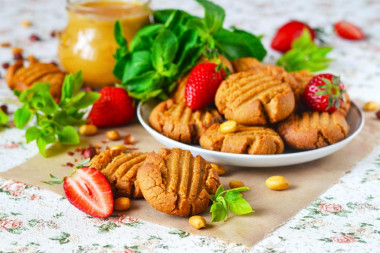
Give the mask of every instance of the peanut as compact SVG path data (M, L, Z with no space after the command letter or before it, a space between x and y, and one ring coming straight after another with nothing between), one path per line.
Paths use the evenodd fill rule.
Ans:
M119 132L115 130L109 130L111 131L107 131L106 134L107 138L110 140L119 140L121 138Z
M242 187L243 187L245 186L243 182L238 180L233 180L229 182L229 185L231 189Z
M124 152L126 149L127 148L123 145L113 145L115 146L111 146L110 150L121 150L121 152Z
M216 171L219 176L224 175L226 172L226 170L223 166L215 164L211 164L211 167Z
M114 209L118 211L124 211L130 208L131 204L131 200L129 198L125 197L120 197L116 199L115 198L114 205Z
M377 102L371 101L367 102L366 102L363 107L363 110L366 111L375 111L379 109L380 107L380 106Z
M22 26L26 27L30 27L32 25L30 21L26 20L23 20L21 23Z
M10 47L11 45L11 43L9 42L2 42L1 44L0 42L0 47Z
M223 122L220 126L219 128L222 133L226 134L230 133L234 133L237 129L237 125L236 121L230 120Z
M23 53L23 49L18 47L12 47L11 50L12 54L22 54Z
M274 190L284 190L288 188L290 186L285 177L277 175L273 176L272 176L266 179L265 183L268 188Z
M84 125L80 126L79 131L80 134L82 135L89 136L97 134L98 130L97 126L90 124L86 125Z
M191 226L192 226L196 229L198 230L202 228L206 227L206 223L205 219L201 216L193 216L189 218L189 222Z

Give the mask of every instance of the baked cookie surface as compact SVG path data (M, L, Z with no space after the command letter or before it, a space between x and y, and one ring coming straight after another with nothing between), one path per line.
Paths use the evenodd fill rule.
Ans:
M295 114L291 116L286 120L282 122L278 125L278 132L288 146L298 149L314 149L333 144L347 137L349 130L349 126L345 118L345 116L338 112L330 114L326 112L305 112L300 115Z
M190 152L176 148L170 149L160 148L157 154L153 152L148 155L143 165L138 171L137 176L137 180L146 201L154 208L165 213L178 216L187 216L197 214L207 209L209 202L209 195L215 193L220 184L219 178L212 166L200 156L194 157Z
M136 177L138 169L142 166L148 153L132 152L134 153L121 153L120 151L106 150L95 156L90 162L90 167L98 170L104 175L111 186L114 196L121 197L137 198L141 198L142 196L141 190L136 182Z
M200 137L207 128L213 124L216 123L222 122L222 117L216 109L204 108L206 109L192 111L191 109L187 107L185 103L175 103L173 99L169 99L158 104L152 111L149 118L150 125L157 131L170 138L181 142L190 143L198 143Z
M289 116L293 111L295 107L295 99L294 94L289 84L276 79L272 76L265 73L257 73L254 71L247 71L230 75L220 86L217 91L215 98L215 103L220 113L224 114L227 119L234 120L238 123L248 125L265 125L268 123L274 123L282 120Z
M211 150L231 153L248 154L281 154L284 150L284 144L281 138L273 129L265 127L241 126L243 125L238 126L237 132L225 134L219 130L220 124L214 124L200 137L200 144L203 148Z

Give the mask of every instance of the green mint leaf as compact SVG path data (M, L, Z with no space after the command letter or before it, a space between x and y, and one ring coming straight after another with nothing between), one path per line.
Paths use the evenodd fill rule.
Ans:
M205 23L208 28L210 34L212 34L216 33L222 28L225 16L225 12L223 8L218 5L215 4L210 1L206 0L196 0L199 4L203 6L205 10L205 18L204 16Z
M228 203L228 207L231 212L238 215L241 215L253 212L253 211L250 205L242 196L242 194L237 191L228 191L225 196L224 198L227 203Z
M211 207L210 210L210 211L212 214L212 222L217 222L222 221L226 219L228 215L228 211L223 205L221 202L214 202Z
M65 126L62 131L61 131L57 133L58 137L58 141L63 144L76 144L80 142L78 133L77 131L74 127L70 126Z
M9 118L7 114L5 113L4 112L1 108L0 111L0 125L5 125L9 120Z
M13 94L17 97L19 97L21 94L22 93L18 90L13 90Z
M176 55L178 48L178 42L177 38L174 33L167 29L163 29L160 33L156 38L154 41L152 51L152 63L154 67L159 73L164 71L165 69L165 65L172 62L176 56Z
M253 57L261 61L263 60L267 53L259 37L245 31L234 28L230 31L225 29L222 29L217 33L213 36L215 41L216 47L222 55L223 54L228 60L235 60L239 58L248 57Z
M41 182L49 185L51 185L62 184L65 179L65 178L60 179L51 174L50 173L50 178L54 180L48 181L43 181Z
M233 191L237 192L241 192L250 190L250 188L248 187L237 187L239 188L235 188L225 191L228 192Z
M333 49L329 47L319 47L312 41L310 33L307 29L304 29L302 35L295 40L292 44L292 49L287 52L281 57L277 60L277 65L285 68L289 72L304 70L308 70L311 72L315 72L320 71L326 69L331 61L331 59L327 58L327 54Z
M137 77L147 71L153 70L152 61L152 57L150 51L145 50L147 51L139 51L128 54L124 59L125 61L123 68L123 74L121 78L122 82L124 83L136 77ZM115 67L117 66L116 64Z
M117 43L120 47L127 47L127 42L125 38L124 37L121 24L119 20L118 19L115 23L114 28L114 36Z
M26 131L25 136L26 138L26 142L29 143L34 140L35 140L41 136L41 130L39 129L35 126L33 126L29 127Z
M38 138L37 139L37 146L41 155L44 155L42 156L46 157L46 154L45 149L48 144L55 142L56 139L54 135L49 135L51 136L41 136Z
M220 185L217 190L215 194L215 198L216 198L223 194L224 193L224 189L223 185Z
M32 112L25 104L24 106L16 110L15 114L14 115L14 122L17 128L21 129L25 127L25 125L29 122L32 117Z
M42 91L37 91L32 98L30 104L34 109L41 111L46 114L53 114L57 112L59 107L58 106L55 102L55 101L50 92L43 91L41 90Z
M72 98L73 95L79 91L82 86L83 82L83 78L82 73L83 72L79 71L77 73L71 74L66 75L64 81L62 88L62 92L61 96L60 105L63 105L67 102L64 100Z
M78 109L81 109L86 108L95 103L100 97L100 93L96 92L85 92L83 96L77 101L74 102L73 106Z
M155 38L158 33L164 28L164 24L151 24L153 25L148 25L140 29L136 34L131 42L130 48L130 52L145 51L150 51L152 47Z

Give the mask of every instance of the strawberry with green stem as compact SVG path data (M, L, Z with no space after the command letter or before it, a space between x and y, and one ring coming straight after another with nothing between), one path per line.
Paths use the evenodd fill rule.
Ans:
M315 76L310 80L305 89L303 93L302 99L305 105L310 109L316 111L327 112L332 113L338 109L341 105L344 100L344 93L346 93L345 87L343 83L341 83L340 78L331 74L320 74Z
M77 208L90 216L98 218L107 218L112 214L113 208L113 198L111 186L102 173L95 169L83 166L86 163L90 160L88 159L81 163L81 165L75 168L73 172L71 172L69 176L60 179L50 174L50 177L54 180L43 182L50 185L60 184L63 183L64 192L69 202Z

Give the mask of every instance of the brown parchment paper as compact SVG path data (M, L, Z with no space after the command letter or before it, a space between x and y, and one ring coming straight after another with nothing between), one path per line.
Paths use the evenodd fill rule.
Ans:
M132 207L125 214L147 221L180 229L195 234L205 236L213 236L221 239L251 246L261 240L276 228L284 223L335 183L338 179L351 169L372 150L375 145L380 145L380 122L375 118L372 112L366 115L366 123L360 135L343 149L325 158L299 165L273 168L247 168L227 167L228 173L221 177L222 184L228 188L228 182L233 179L242 181L252 189L243 195L251 204L256 213L243 216L233 216L227 222L211 223L211 216L207 211L201 214L206 218L208 228L197 231L188 224L188 219L186 218L172 216L156 211L145 200L136 200L132 202ZM72 147L68 148L55 146L48 151L50 158L46 159L39 155L16 167L0 174L1 177L20 181L65 195L61 186L50 186L40 182L49 179L49 172L58 177L62 177L68 174L72 169L61 165L73 161L75 157L68 156L66 152L75 149ZM140 151L157 151L162 145L153 138L135 121L132 125L118 129L122 136L131 133L138 141L136 145ZM279 192L267 189L264 182L266 178L277 174L285 176L292 185L288 190ZM106 139L104 131L102 133L90 138L82 138L82 146L100 143ZM109 142L107 145L114 145L122 142Z

